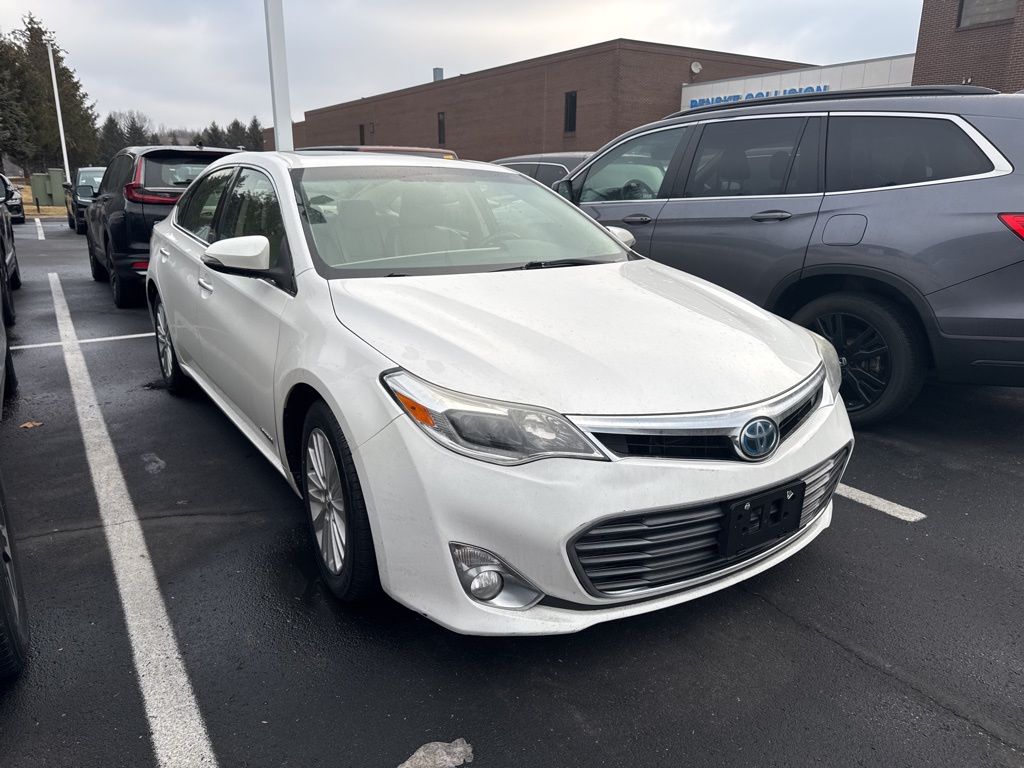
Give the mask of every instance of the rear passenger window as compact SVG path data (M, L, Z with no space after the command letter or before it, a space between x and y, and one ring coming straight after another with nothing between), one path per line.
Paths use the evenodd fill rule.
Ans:
M226 168L215 171L197 182L186 194L186 198L179 203L176 221L178 225L205 241L211 243L218 239L212 230L213 220L221 197L234 172L235 168Z
M684 197L719 197L776 195L788 193L815 191L813 186L807 190L800 187L810 182L794 179L794 185L788 187L787 182L793 168L796 151L808 120L803 117L748 120L732 120L705 125L692 165ZM816 172L810 173L806 170L817 155L805 151L797 169L802 179L813 180Z
M595 162L587 172L580 192L579 203L657 199L669 165L684 136L688 135L689 126L682 126L678 128L657 131L630 139L611 150Z
M993 170L992 162L955 122L943 118L863 116L833 116L829 119L826 166L826 191L839 191L878 188L971 176Z

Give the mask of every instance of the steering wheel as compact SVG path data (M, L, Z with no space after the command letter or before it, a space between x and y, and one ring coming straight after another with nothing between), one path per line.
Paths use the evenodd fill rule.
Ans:
M622 198L626 200L632 200L651 199L655 197L655 192L647 183L639 179L630 179L623 184L621 190Z
M490 247L500 245L502 241L513 239L521 239L521 237L518 233L512 232L500 232L491 235L485 238L481 241L480 246L482 248Z

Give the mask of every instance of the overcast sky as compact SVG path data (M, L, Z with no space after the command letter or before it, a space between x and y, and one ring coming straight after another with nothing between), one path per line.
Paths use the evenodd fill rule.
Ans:
M450 76L620 37L824 64L914 52L922 0L653 0L284 0L293 117L301 120L302 111L429 81L432 68L441 65ZM0 28L6 32L19 25L21 16L31 11L53 30L101 116L112 110L139 109L167 127L194 127L256 115L266 124L272 122L262 0L0 0Z

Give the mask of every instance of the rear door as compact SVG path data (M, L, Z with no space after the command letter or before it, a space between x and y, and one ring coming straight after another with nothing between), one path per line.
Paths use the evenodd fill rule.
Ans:
M181 361L190 367L199 365L198 355L199 339L195 314L199 291L198 283L201 260L207 246L218 238L213 224L224 193L236 170L231 167L216 170L199 180L181 201L176 211L174 226L166 228L164 236L153 237L151 260L155 260L158 285L164 305L175 349Z
M774 288L788 275L800 272L822 200L820 161L824 126L823 117L805 115L714 120L704 124L687 172L680 171L669 200L658 219L651 249L651 258L716 283L763 306Z
M233 406L255 431L261 432L272 443L277 439L274 403L274 375L280 318L292 295L269 280L220 273L200 265L199 292L195 315L201 340L201 365L211 383ZM217 224L219 239L263 234L270 242L270 268L283 263L291 269L279 199L273 182L262 170L242 166L225 199Z
M608 150L572 179L573 199L591 216L605 226L617 226L630 230L636 239L634 250L643 255L650 255L651 241L655 222L668 197L671 179L694 128L688 124L658 129L629 138Z
M133 164L133 156L123 152L115 157L105 172L97 195L87 210L88 232L98 255L102 255L106 236L109 232L119 248L124 241L123 187L129 181Z

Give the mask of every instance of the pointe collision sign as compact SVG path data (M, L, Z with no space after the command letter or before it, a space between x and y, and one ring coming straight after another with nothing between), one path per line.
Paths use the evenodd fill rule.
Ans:
M907 55L817 67L807 67L764 74L750 77L685 84L681 90L681 109L686 110L695 108L781 96L867 88L908 86L912 82L914 55ZM700 72L693 76L699 78Z

